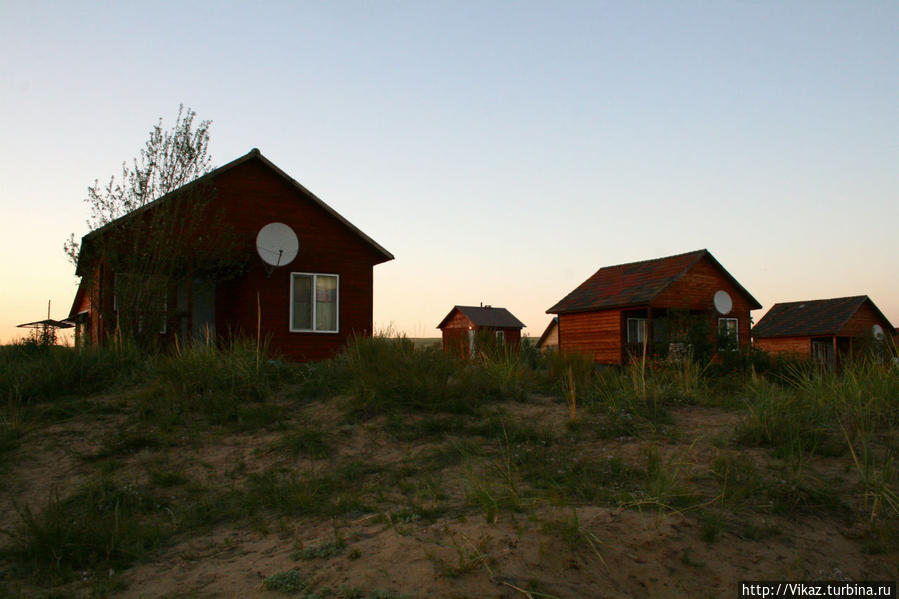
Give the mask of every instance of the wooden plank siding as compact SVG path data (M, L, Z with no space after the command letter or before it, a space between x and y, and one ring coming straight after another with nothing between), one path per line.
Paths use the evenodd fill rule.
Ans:
M873 338L873 325L880 325L884 330L885 338L890 335L889 331L890 323L885 320L881 316L872 306L870 302L864 302L839 332L840 336L860 338Z
M811 338L806 336L801 337L788 337L764 338L755 340L754 346L761 350L773 353L793 354L799 357L806 358L811 358Z
M492 334L499 330L504 331L504 342L506 346L517 349L520 345L521 330L516 328L476 326L461 311L457 311L450 319L443 324L442 331L443 349L459 353L464 356L468 350L468 339L467 332L470 328L476 332L488 332Z
M255 336L257 324L257 292L261 306L261 330L276 350L295 360L319 360L335 355L353 335L366 336L372 333L373 263L379 260L374 250L346 226L259 161L250 160L216 178L217 195L214 204L225 212L237 238L243 242L245 254L252 256L246 274L239 279L224 283L216 289L216 328L223 333L230 327L240 333ZM290 332L290 273L300 273L335 274L339 276L338 333ZM299 251L293 262L268 274L255 249L255 236L261 228L271 222L284 222L296 232L299 242Z
M622 324L622 310L617 309L590 312L559 314L559 346L561 351L568 353L580 353L593 358L596 362L604 364L619 364L623 363Z
M232 278L217 281L215 285L215 327L217 336L236 335L256 337L258 328L276 355L295 361L321 360L332 356L341 350L353 336L371 336L373 325L373 266L388 259L354 229L331 213L306 191L296 186L260 158L251 157L215 174L214 181L215 195L205 210L196 234L214 247L228 247L228 252L246 260L245 266ZM290 332L291 273L338 275L338 332ZM92 341L99 342L115 328L115 322L102 322L113 318L114 273L100 260L96 275L82 280L92 308L89 323ZM269 272L257 254L255 240L260 228L272 222L284 223L293 229L299 241L299 253L290 264ZM191 310L178 306L177 289L170 288L167 303L166 333L159 336L161 341L171 340L182 332L182 324L186 318L191 332ZM123 226L136 227L145 226L147 213L139 214ZM192 242L176 235L174 241L189 249Z
M467 331L473 326L470 320L460 311L457 311L444 325L442 332L442 347L444 351L448 351L456 354L460 356L465 356L468 352L468 342Z
M738 341L741 348L747 347L750 342L750 316L751 306L744 293L735 286L731 282L712 262L709 258L705 257L696 264L686 273L658 295L652 302L652 308L698 311L708 313L713 334L717 340L718 318L738 318ZM731 312L724 315L718 314L714 307L713 301L714 293L719 290L724 290L730 295L733 305Z

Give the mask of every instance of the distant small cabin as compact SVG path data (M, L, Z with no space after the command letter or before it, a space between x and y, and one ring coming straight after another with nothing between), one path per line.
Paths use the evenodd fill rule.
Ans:
M768 352L780 354L792 354L817 361L830 368L838 367L842 360L885 343L896 334L896 330L867 295L849 297L776 303L751 330L755 346Z
M547 326L543 333L536 343L536 348L542 351L545 351L558 348L559 341L558 328L558 317L554 317Z
M706 249L683 254L601 268L546 312L558 315L558 343L560 351L581 353L601 364L624 364L643 355L684 355L702 350L709 354L746 347L749 343L750 311L762 307L755 299Z
M505 308L489 306L457 306L453 307L443 320L436 327L442 331L443 349L447 352L454 352L474 358L478 345L488 343L505 346L517 350L521 339L521 329L526 326Z

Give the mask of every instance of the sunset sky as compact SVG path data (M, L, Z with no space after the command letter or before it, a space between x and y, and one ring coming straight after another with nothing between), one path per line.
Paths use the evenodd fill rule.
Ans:
M454 304L488 303L509 308L538 337L550 319L545 311L600 267L707 248L765 307L753 315L757 321L774 302L868 294L894 325L899 321L899 1L676 2L413 2L336 0L329 2L152 2L2 2L0 84L0 344L22 335L15 324L44 318L51 299L54 319L67 316L78 282L61 246L70 233L86 234L86 189L95 179L106 180L137 154L156 120L172 125L180 102L213 122L211 152L218 166L255 148L395 255L397 260L375 267L375 324L417 337L437 335L436 325Z

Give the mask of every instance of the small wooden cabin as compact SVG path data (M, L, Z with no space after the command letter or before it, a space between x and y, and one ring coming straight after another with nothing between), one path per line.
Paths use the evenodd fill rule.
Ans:
M536 344L536 348L542 351L546 351L552 349L557 349L559 344L558 325L558 317L553 317Z
M868 350L880 344L887 344L897 331L867 295L849 297L776 303L751 330L755 346L771 353L790 354L815 360L830 368L839 367L841 360Z
M320 360L336 354L352 336L371 336L373 314L373 265L392 260L394 256L262 155L257 149L83 237L76 274L82 278L68 319L77 323L80 342L102 343L127 320L136 332L153 337L159 344L221 336L245 336L266 339L275 354L295 361ZM256 237L266 225L282 224L294 233L298 248L292 262L274 267L261 260ZM140 295L137 308L123 308L126 289L137 289ZM147 257L138 273L128 271L143 254Z
M686 353L700 345L710 348L710 352L747 347L750 337L750 311L762 307L749 293L706 249L683 254L614 266L603 267L546 312L558 315L559 351L583 353L601 364L623 364L645 353L649 355Z
M464 356L474 357L478 344L483 343L502 345L517 350L521 339L521 330L525 325L505 308L487 305L478 307L456 305L436 327L442 331L443 349L447 352L454 352Z

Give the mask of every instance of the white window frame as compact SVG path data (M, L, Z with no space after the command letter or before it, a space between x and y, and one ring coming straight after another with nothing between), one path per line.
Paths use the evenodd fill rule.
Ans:
M647 318L631 317L626 318L626 328L627 344L637 344L646 342L647 328ZM638 339L631 339L631 329L630 322L633 321L637 323L636 328L636 335ZM638 338L642 335L643 339Z
M727 348L717 347L718 351L735 351L739 350L739 318L727 317L729 318L718 318L718 337L721 338L721 328L722 322L727 322L734 321L734 337L735 347L731 348ZM728 332L727 326L725 324L725 332Z
M495 336L496 342L500 344L504 344L505 342L505 334L503 330L496 330L495 332Z
M288 325L289 332L314 333L335 334L340 332L340 275L335 273L290 272L289 316ZM333 330L321 330L317 329L317 302L315 296L317 285L317 281L319 276L324 277L331 277L335 278L337 282L336 293L336 313L335 322L336 328ZM312 328L308 329L297 329L293 328L294 316L294 281L297 276L306 276L312 278L311 292L312 296L311 300L312 312Z

